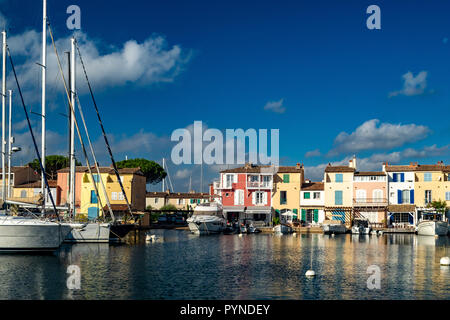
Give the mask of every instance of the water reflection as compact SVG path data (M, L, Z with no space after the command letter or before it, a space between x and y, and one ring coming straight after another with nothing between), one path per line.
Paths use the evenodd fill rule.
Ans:
M403 234L377 236L339 235L299 234L295 237L290 235L278 236L263 234L253 235L197 236L185 231L165 230L152 231L161 241L146 243L144 234L132 234L126 244L111 246L107 244L80 244L62 247L59 252L48 256L0 255L0 299L450 299L450 272L448 267L441 267L439 261L442 256L449 255L450 242L448 237L437 238ZM68 265L78 265L81 270L81 290L69 291L66 286ZM381 269L381 290L367 290L367 267L375 264ZM305 272L312 268L318 276L311 279L305 278Z

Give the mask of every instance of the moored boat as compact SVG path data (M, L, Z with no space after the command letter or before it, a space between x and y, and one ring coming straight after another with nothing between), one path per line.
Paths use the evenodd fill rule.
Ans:
M345 226L341 221L335 220L325 220L323 223L322 227L324 232L324 234L342 234L346 233L346 229L347 230Z
M200 204L195 208L193 215L187 219L188 225L191 232L197 234L209 234L220 233L224 231L226 227L226 221L223 216L223 212L222 207L219 203L215 202L210 202L206 203Z
M438 221L424 220L419 223L417 227L417 231L419 235L432 236L443 236L447 235L448 231L448 222L444 221Z

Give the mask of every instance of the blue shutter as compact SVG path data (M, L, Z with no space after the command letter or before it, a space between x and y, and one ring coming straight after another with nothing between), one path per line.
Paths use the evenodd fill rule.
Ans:
M401 173L401 182L404 182L405 180L405 174L403 173Z
M414 204L414 190L410 190L410 204Z
M398 180L398 175L399 174L395 173L393 175L393 182L397 182Z
M400 190L398 190L398 204L402 204L402 191Z

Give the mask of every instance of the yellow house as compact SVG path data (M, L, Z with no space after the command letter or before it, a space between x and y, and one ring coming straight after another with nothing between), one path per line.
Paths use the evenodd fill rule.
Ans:
M431 201L446 200L445 183L446 177L444 171L445 167L442 162L436 165L420 165L416 164L415 169L415 179L414 183L415 201L418 210L425 208ZM448 174L447 177L448 180Z
M93 168L93 173L94 181L93 181L87 169L84 173L81 184L81 201L80 208L78 213L85 216L94 217L98 215L102 216L104 211L108 215L108 209L104 191L99 180L102 180L114 214L126 214L128 210L124 196L121 188L113 169L106 167L99 168L100 174L100 178ZM125 192L126 196L130 204L132 210L145 210L146 194L146 179L140 168L126 168L118 170ZM97 187L99 195L98 199L94 186L94 183Z
M274 176L274 184L272 198L272 206L275 211L276 217L287 211L291 211L298 216L300 209L300 195L301 187L305 180L304 177L304 169L303 165L298 164L295 166L280 166L278 171Z
M325 168L324 177L325 210L325 215L327 220L336 220L343 221L349 226L351 223L353 208L353 179L356 168L356 158L354 158L349 161L349 166L333 166L329 165Z

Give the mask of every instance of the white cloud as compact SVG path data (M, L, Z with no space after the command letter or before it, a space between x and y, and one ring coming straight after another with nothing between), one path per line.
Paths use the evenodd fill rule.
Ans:
M264 107L264 110L273 111L271 112L279 113L283 113L287 110L286 109L283 105L284 99L282 99L278 101L271 101L267 103Z
M310 151L306 152L305 157L308 158L313 157L317 157L321 156L321 153L319 149L317 149Z
M175 178L180 179L185 179L189 177L193 173L190 170L186 169L181 169L183 170L178 170L175 175Z
M169 47L165 38L159 35L152 35L142 42L131 39L117 47L100 43L89 38L87 34L79 32L76 36L91 83L96 90L132 84L141 86L167 82L173 82L191 58L191 51L182 49L179 45ZM21 34L10 36L8 40L8 44L16 64L16 69L22 89L26 93L27 103L38 101L39 97L35 92L40 86L40 67L35 63L41 61L41 34L34 30L30 30ZM57 90L64 92L63 84L61 79L54 49L49 38L48 51L48 72L47 81L49 95ZM64 71L66 63L64 52L70 50L70 37L58 39L55 41ZM84 75L78 59L77 61L78 66L77 78L78 90L82 93L87 91ZM8 81L16 83L11 72Z
M345 153L354 153L366 150L378 150L382 149L386 150L401 146L409 143L424 139L430 131L428 127L414 124L408 124L404 125L400 124L382 123L378 125L381 122L377 119L373 119L365 122L361 125L353 132L349 134L345 132L341 132L335 139L334 143L335 147L329 152L329 156Z
M390 93L389 96L390 97L401 95L410 96L419 95L424 94L427 86L427 71L421 71L414 77L413 72L408 72L402 76L404 82L403 87L400 91L395 91Z

